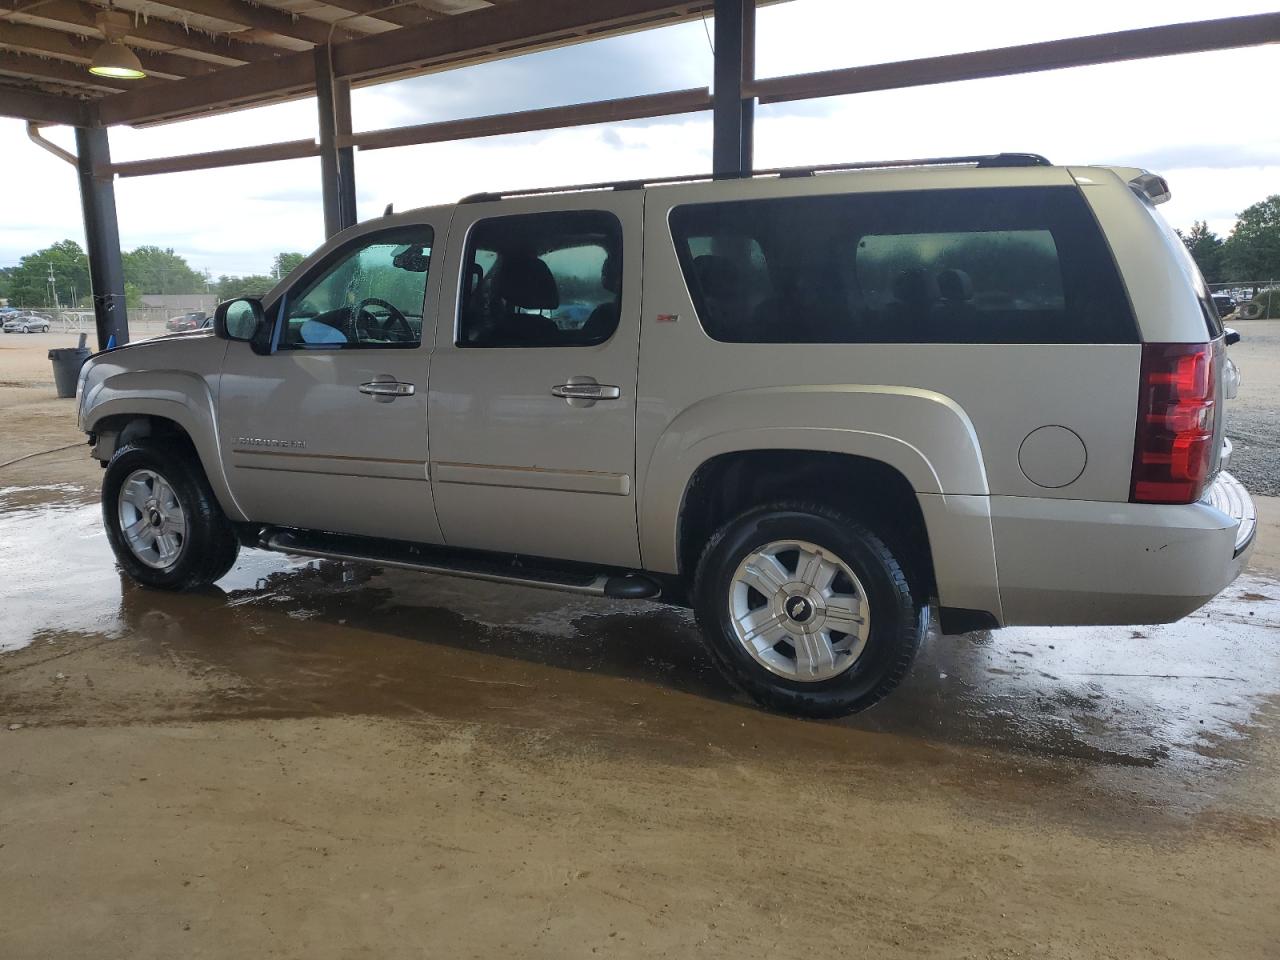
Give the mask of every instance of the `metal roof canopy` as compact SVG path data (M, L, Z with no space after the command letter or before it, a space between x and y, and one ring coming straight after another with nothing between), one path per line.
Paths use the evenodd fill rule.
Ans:
M94 24L103 7L81 0L7 0L13 7L0 7L0 115L27 119L32 139L78 165L100 343L128 340L113 185L114 176L139 176L314 156L321 157L326 231L329 235L355 222L354 148L366 150L712 110L714 176L736 176L751 172L754 104L900 88L1280 42L1280 12L1169 25L1002 48L758 80L754 76L755 5L785 0L447 0L118 0L115 9L135 13L126 39L150 75L141 82L92 77L86 67L101 39ZM694 19L715 14L715 92L700 88L360 133L351 131L350 87L443 70ZM151 160L112 164L104 128L121 124L141 126L187 119L314 95L319 108L319 138ZM78 158L39 138L37 125L76 126Z
M127 41L151 76L141 82L95 77L85 69L101 39L93 23L104 7L81 0L7 0L13 7L0 6L0 114L43 122L82 125L146 125L313 95L317 78L313 49L326 48L334 77L361 85L442 70L693 19L713 11L715 0L384 0L164 0L118 0L115 9L135 13Z

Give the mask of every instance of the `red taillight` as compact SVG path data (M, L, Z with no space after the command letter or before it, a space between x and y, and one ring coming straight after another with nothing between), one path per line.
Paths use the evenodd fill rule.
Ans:
M1200 344L1143 344L1137 426L1130 501L1147 503L1192 503L1201 497L1213 462L1217 388L1220 348L1217 342Z

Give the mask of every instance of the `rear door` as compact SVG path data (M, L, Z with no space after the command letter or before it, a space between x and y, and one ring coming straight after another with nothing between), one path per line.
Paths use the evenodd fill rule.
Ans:
M433 494L443 535L450 545L626 566L639 566L635 500L635 432L643 192L610 192L461 205L456 211L446 269L447 283L457 296L445 298L433 360L429 414Z

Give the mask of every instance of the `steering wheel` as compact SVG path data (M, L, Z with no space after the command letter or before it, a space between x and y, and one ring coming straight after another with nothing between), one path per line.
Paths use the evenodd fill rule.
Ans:
M381 322L379 333L387 339L393 327L399 327L404 335L397 340L408 342L414 339L413 331L407 319L399 309L392 304L380 298L365 298L358 303L353 310L353 332L357 343L371 338L370 324L377 322L377 318L367 308L371 306L383 308L387 313L386 319Z

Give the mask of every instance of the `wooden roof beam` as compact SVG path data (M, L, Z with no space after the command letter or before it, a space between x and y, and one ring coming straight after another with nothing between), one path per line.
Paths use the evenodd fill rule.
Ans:
M101 38L89 37L0 20L0 46L55 56L86 63L91 61L97 48L102 42ZM186 57L134 47L134 51L148 74L167 76L173 78L194 78L203 76L217 70L217 64Z
M197 28L188 29L179 23L163 19L154 12L149 12L146 20L135 17L126 37L165 45L176 49L169 52L182 53L189 51L212 55L243 63L272 59L279 53L278 48L256 43L247 43L228 34L213 36ZM47 0L29 12L31 16L96 30L95 16L106 8L81 0ZM116 8L122 12L133 13L122 8Z
M0 50L0 71L25 77L95 88L94 92L103 91L123 91L139 84L146 85L168 82L149 78L138 80L126 80L95 76L88 71L84 65L67 60L27 55Z
M69 96L61 96L33 90L23 85L6 83L0 80L0 116L11 117L47 124L62 124L76 126L88 125L90 118L86 101Z
M201 170L266 162L315 157L320 155L320 148L313 139L292 141L147 160L127 161L95 169L95 176L106 177L113 176L132 177Z
M708 88L691 88L682 90L602 101L522 111L490 116L438 122L351 134L338 137L338 146L356 146L362 151L412 145L434 143L677 115L710 110L713 104Z
M432 15L410 0L401 5L388 8L389 0L322 0L326 4L351 13L364 15L374 19L399 26L413 26L439 19L439 15Z
M159 0L167 7L216 19L318 45L329 42L331 28L328 23L267 6L260 6L238 0ZM332 30L332 38L335 43L366 35L346 24Z

